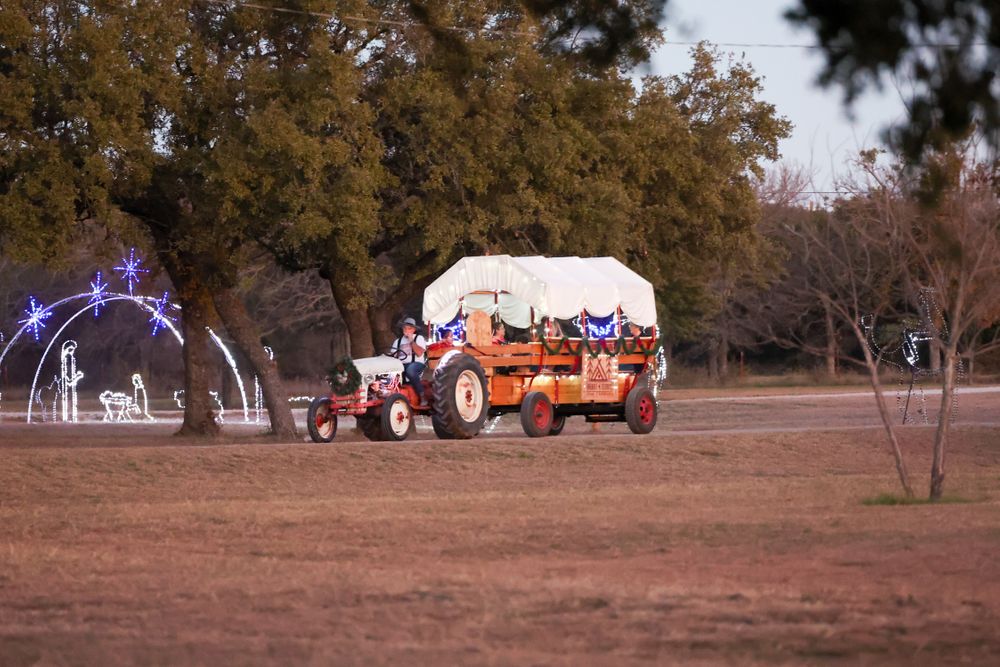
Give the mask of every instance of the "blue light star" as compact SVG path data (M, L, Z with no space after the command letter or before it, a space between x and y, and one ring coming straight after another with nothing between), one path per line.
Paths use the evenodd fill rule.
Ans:
M99 308L105 304L105 291L108 286L108 283L102 283L102 274L99 270L96 274L95 280L90 283L91 288L90 299L87 305L93 305L95 319L99 314Z
M148 321L153 324L152 335L156 336L159 330L166 327L168 321L175 321L176 318L169 316L165 312L166 307L170 305L168 298L168 292L164 292L162 297L154 302L155 306L154 311Z
M127 283L129 295L134 295L134 285L139 283L139 273L149 273L149 269L141 268L142 258L135 256L135 248L130 248L130 254L128 259L122 258L122 266L113 267L113 270L122 272L121 280Z
M44 321L53 315L52 313L44 308L43 304L37 303L33 297L29 297L29 308L24 309L28 317L17 322L20 324L24 324L33 330L33 334L36 342L40 340L40 329L45 328Z

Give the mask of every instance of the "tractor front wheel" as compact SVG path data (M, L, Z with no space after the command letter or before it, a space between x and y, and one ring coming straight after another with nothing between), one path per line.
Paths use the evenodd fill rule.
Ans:
M415 429L415 423L411 406L406 396L401 393L395 393L386 398L381 410L380 425L382 439L386 441L402 441Z
M318 397L311 402L307 412L307 430L312 440L317 443L330 443L336 435L338 423L337 417L332 408L332 401L326 397Z

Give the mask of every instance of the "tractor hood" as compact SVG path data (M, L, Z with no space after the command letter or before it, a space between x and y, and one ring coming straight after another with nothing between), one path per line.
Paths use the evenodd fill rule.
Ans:
M366 386L372 382L377 375L391 374L402 374L403 370L403 365L400 360L387 356L383 355L374 357L352 360L355 366L362 377L363 386Z

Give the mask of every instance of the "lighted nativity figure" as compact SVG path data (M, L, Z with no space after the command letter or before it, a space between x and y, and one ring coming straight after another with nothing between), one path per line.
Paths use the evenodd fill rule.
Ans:
M135 422L133 416L150 421L156 421L148 412L148 400L145 388L140 373L132 374L133 395L129 396L122 392L114 392L107 390L101 393L99 400L106 409L102 421L107 422ZM140 392L142 396L142 403L138 402Z
M74 423L78 422L77 395L78 382L84 377L84 373L77 370L75 354L77 347L76 341L66 340L62 346L60 356L61 375L59 382L59 389L61 397L62 419L65 422L69 421Z
M105 414L102 421L107 422L133 422L131 414L134 403L132 397L120 392L114 392L106 390L100 394L99 399L102 404L105 408Z
M925 424L929 423L925 396L921 382L925 377L937 378L943 373L942 369L925 367L921 352L922 344L948 340L948 328L931 290L921 290L919 298L921 318L920 324L908 323L888 343L879 345L874 316L866 315L861 318L860 323L865 332L867 344L876 359L898 369L900 389L897 393L897 406L902 416L902 424L914 423L915 419L910 413L910 403L916 388L920 404L916 411ZM964 366L960 360L957 366L958 384L964 376ZM902 393L902 388L909 380L905 400ZM952 411L952 421L957 413L957 404ZM957 391L954 398L957 402Z
M215 422L220 425L224 425L225 421L224 415L225 411L222 401L218 392L214 391L209 391L209 395L215 402L219 409L214 418ZM185 390L181 389L182 390L175 390L173 396L175 402L180 409L185 409L184 398Z
M156 421L148 412L148 399L146 390L144 386L143 381L139 373L132 374L132 382L134 388L132 410L143 417L147 421ZM140 392L142 396L141 411L140 409L139 396Z
M54 374L52 382L49 385L38 388L32 396L32 401L38 404L42 422L47 421L49 395L51 395L51 413L53 422L58 421L58 409L61 392L60 390L61 382L60 376Z

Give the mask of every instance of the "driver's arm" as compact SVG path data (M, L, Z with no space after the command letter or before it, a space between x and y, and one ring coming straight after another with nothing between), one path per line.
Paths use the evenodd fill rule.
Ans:
M417 340L421 338L415 335L411 342L411 346L415 354L419 356L423 354L426 348L417 344Z

